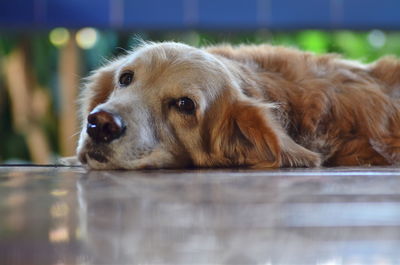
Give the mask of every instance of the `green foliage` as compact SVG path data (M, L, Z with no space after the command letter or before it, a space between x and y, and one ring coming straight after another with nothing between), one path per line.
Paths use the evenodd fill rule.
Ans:
M365 60L366 56L370 54L371 50L371 47L366 40L366 34L362 33L355 34L349 31L341 31L333 34L333 38L335 47L341 52L351 59L358 59Z
M49 82L52 75L56 74L57 62L57 55L58 57L57 49L49 42L48 37L46 33L40 33L27 37L27 42L26 42L29 46L31 61L34 70L35 76L40 85L47 85Z
M331 39L330 35L325 32L308 30L310 31L303 31L298 33L296 37L298 43L300 48L318 53L325 53L329 51L329 46L331 42L332 37Z
M9 54L13 48L14 47L18 44L19 40L15 34L7 33L9 34L2 33L4 34L0 34L0 58Z
M0 89L0 118L0 139L2 139L0 142L0 162L5 160L12 159L29 160L29 155L26 143L24 137L13 130L13 125L11 119L11 114L9 101L7 101L7 95L4 89Z

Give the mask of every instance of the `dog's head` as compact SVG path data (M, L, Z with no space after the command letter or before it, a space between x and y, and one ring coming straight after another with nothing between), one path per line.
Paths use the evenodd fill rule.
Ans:
M240 69L229 63L226 59L203 50L176 43L149 43L143 45L128 55L114 61L96 71L89 77L82 95L82 103L81 112L83 116L82 129L78 146L78 156L81 162L94 169L178 168L194 166L206 167L217 166L244 166L279 167L289 160L298 165L313 165L319 157L297 145L285 134L272 115L273 105L252 100L243 93ZM309 157L308 162L296 158L296 154L306 152Z

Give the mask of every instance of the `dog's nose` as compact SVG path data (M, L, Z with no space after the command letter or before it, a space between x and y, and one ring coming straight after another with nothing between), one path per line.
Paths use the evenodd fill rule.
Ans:
M98 110L90 113L87 119L87 133L92 139L94 141L98 143L108 143L122 136L125 131L126 127L121 117L115 114L102 110Z

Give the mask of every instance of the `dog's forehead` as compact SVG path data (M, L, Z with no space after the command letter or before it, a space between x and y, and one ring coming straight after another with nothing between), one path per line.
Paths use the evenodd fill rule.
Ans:
M117 79L123 71L128 70L135 72L135 77L137 88L143 88L136 91L141 91L152 92L152 88L157 89L159 96L163 95L172 91L179 93L198 90L212 97L218 92L216 88L223 86L226 81L224 77L223 65L211 54L201 49L188 46L183 44L169 43L160 43L154 44L146 45L134 51L126 57L125 61L121 64L116 77Z
M128 65L135 65L144 67L171 66L182 66L187 67L190 65L203 65L203 66L215 63L215 58L210 54L202 49L197 48L189 46L184 44L171 42L165 43L158 43L145 45L137 49L130 54L125 62Z
M183 44L173 43L159 43L157 44L153 44L145 45L135 50L128 58L128 62L132 63L138 61L144 64L153 64L159 62L164 62L173 60L178 59L189 58L186 54L200 52L200 50Z
M187 74L193 74L200 75L211 70L210 64L212 63L212 58L209 58L211 55L200 49L177 43L159 43L157 44L149 44L137 49L128 55L119 68L119 73L127 69L134 71L138 71L142 73L141 77L143 78L143 74L154 77L154 75L160 76L162 74L177 75L176 77L179 79Z

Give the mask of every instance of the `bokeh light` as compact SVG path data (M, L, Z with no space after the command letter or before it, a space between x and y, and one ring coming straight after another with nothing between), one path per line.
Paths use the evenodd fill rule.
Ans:
M60 227L54 228L49 231L49 241L55 243L68 242L69 240L69 236L68 229L66 226L62 226Z
M380 48L384 46L386 42L386 36L384 32L380 30L372 30L368 35L368 40L371 46L375 48Z
M68 215L69 209L68 205L64 202L57 202L52 205L50 209L50 214L52 218L59 218L64 217Z
M50 41L54 46L59 47L64 46L68 41L70 37L69 31L65 28L55 28L50 32L49 37Z
M92 28L84 28L80 30L79 30L76 35L76 41L79 47L83 49L90 49L94 47L98 40L98 33L96 29Z
M62 189L55 189L51 191L50 194L56 197L59 197L64 196L68 194L68 190Z

